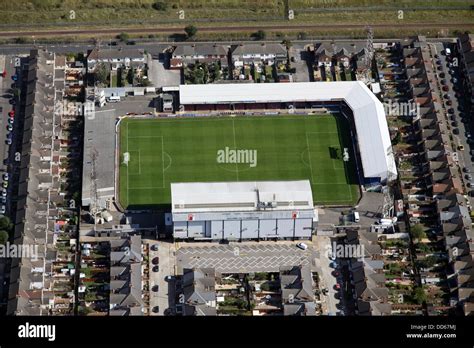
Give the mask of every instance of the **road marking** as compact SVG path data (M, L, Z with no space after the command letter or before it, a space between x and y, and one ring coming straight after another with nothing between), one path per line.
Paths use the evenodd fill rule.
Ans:
M235 125L234 118L232 118L233 133L234 149L236 152L237 150L236 142L235 129ZM238 171L239 173L238 167L237 160L235 164L236 165L236 169L237 181L239 181L239 176Z
M309 164L311 177L311 183L315 182L314 181L313 172L312 170L311 155L309 143L308 137L308 133L305 133L307 143L308 153Z

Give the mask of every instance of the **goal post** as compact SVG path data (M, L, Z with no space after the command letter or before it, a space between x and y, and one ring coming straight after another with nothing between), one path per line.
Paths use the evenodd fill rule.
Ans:
M123 165L124 163L127 167L130 160L130 156L129 152L125 152L123 155Z

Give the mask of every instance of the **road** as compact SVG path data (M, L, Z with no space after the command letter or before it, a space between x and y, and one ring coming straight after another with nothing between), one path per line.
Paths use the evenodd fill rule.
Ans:
M56 37L86 35L117 35L123 32L131 34L138 34L142 33L153 34L165 33L163 34L174 34L179 33L184 34L184 26L172 27L155 27L132 28L126 27L108 28L84 29L69 30L63 29L57 30L53 29L42 31L35 30L33 31L6 31L0 32L0 37L5 38L16 38L20 36L40 38L41 37ZM256 31L260 30L275 31L298 31L321 30L327 31L336 29L365 29L368 24L361 24L348 23L344 24L325 24L273 25L228 26L220 26L198 27L199 32L220 32L224 31L229 32ZM436 28L451 29L460 28L464 30L474 27L474 23L444 23L429 22L425 23L400 23L378 24L370 24L373 29L393 29L397 28L404 29L411 28L415 29L420 28Z
M339 291L334 288L337 282L337 278L332 273L335 269L329 266L333 260L329 259L329 250L332 250L330 237L324 236L314 236L313 241L316 250L320 251L317 263L319 267L319 285L320 289L328 289L327 295L322 295L321 297L323 312L324 315L336 315L337 309L336 305L340 302L336 297Z

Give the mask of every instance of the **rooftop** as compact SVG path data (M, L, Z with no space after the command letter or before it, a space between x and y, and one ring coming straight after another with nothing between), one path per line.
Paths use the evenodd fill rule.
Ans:
M232 182L188 183L171 183L172 205L173 213L177 213L229 211L283 210L304 209L313 209L313 204L311 187L308 180L300 181L286 181Z

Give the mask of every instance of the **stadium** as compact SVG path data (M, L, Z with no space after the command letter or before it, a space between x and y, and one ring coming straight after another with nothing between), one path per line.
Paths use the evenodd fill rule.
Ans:
M396 177L396 171L386 119L382 104L362 82L319 82L315 83L289 83L181 85L174 101L179 101L178 112L167 117L141 119L128 117L122 118L118 130L118 184L119 202L124 209L135 209L171 204L173 200L171 183L192 183L282 181L308 180L311 188L314 205L355 205L360 197L360 192L369 187L380 186ZM223 156L224 160L219 160L219 153Z

